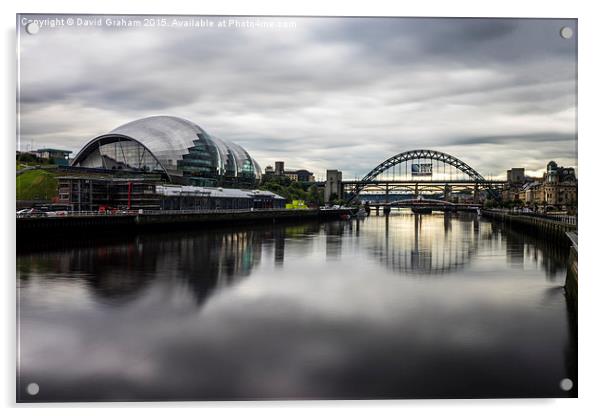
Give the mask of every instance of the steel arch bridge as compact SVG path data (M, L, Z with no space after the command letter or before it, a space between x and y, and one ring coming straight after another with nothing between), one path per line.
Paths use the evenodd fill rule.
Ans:
M479 188L486 190L491 196L497 196L496 188L503 186L504 181L495 181L487 180L473 168L459 159L446 153L427 149L419 149L402 152L389 158L374 168L359 181L344 181L343 186L347 195L346 201L350 202L357 198L362 191L369 187L373 189L379 189L388 195L390 191L399 190L412 190L417 197L420 190L431 191L442 191L447 194L453 190L474 190L475 196ZM467 176L468 180L444 180L440 179L430 180L378 180L377 177L395 166L412 160L427 160L440 162L444 165L453 167Z

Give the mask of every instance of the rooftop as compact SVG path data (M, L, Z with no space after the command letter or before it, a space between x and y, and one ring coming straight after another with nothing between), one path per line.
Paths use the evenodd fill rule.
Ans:
M37 149L36 152L52 152L69 153L73 153L72 151L68 150L57 149L51 148L44 148L40 149Z
M286 199L272 192L263 190L249 190L225 188L205 187L178 185L156 185L156 192L161 195L168 196L193 195L214 197L215 198L252 198L256 196L269 196L275 199Z

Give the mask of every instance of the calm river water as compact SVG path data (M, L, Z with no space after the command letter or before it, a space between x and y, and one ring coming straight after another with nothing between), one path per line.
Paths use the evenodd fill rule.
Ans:
M242 226L235 228L128 236L116 241L24 251L20 248L17 259L18 285L18 400L23 401L172 400L244 399L540 397L575 396L576 386L568 392L560 388L561 379L576 379L576 326L567 309L563 288L568 250L547 244L470 214L420 215L403 212L362 220L288 225ZM32 396L25 389L32 382L39 384L39 394Z

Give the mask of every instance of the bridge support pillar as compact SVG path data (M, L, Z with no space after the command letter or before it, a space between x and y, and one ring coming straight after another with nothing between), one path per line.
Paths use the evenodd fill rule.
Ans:
M419 194L419 190L418 183L416 183L415 186L415 198L418 198Z
M444 200L449 202L450 195L451 191L451 187L446 183L444 187Z
M473 203L478 203L479 201L479 190L478 183L475 183L474 187L473 196Z

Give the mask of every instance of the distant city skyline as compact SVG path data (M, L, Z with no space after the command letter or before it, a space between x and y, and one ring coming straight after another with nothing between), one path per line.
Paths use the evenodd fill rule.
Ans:
M264 168L278 160L285 161L287 169L307 169L322 179L327 169L340 169L346 178L360 177L387 158L403 151L424 148L438 150L460 158L485 176L504 177L508 168L525 167L527 175L540 176L549 160L576 168L576 58L577 33L576 20L544 19L342 18L234 18L211 16L202 19L216 23L226 20L226 27L108 27L106 17L97 26L43 26L35 36L26 33L20 19L20 150L49 147L78 151L88 140L135 119L155 115L173 115L191 120L211 134L241 144ZM570 26L575 36L563 40L559 29ZM262 23L257 27L229 24L230 20ZM27 15L26 19L43 19L51 17ZM266 27L264 23L281 24L281 28ZM131 22L143 17L129 16ZM165 23L172 25L172 15Z

